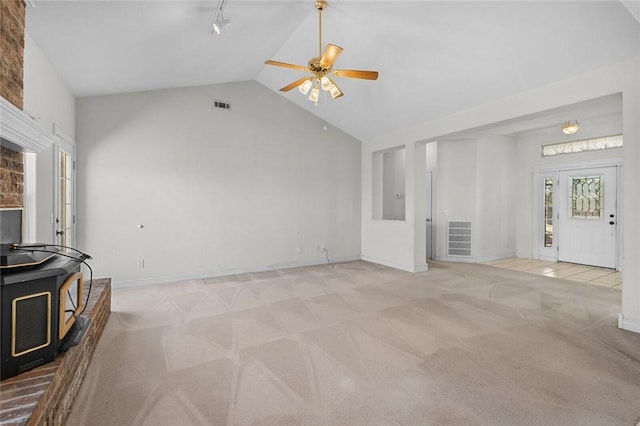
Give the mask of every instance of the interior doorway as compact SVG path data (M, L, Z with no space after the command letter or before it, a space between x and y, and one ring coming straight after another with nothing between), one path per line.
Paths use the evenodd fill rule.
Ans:
M427 171L425 176L426 178L426 260L433 260L435 257L435 245L433 221L433 171Z
M438 141L432 141L425 144L425 197L426 252L426 260L435 260L437 255L436 250L437 244L436 237L437 230L436 215L437 208L436 203L436 175L438 159Z

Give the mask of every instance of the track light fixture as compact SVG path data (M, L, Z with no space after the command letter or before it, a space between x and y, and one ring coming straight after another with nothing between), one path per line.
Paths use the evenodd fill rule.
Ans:
M223 8L226 0L220 0L217 10L211 25L210 33L213 34L220 35L223 29L231 24L231 22L229 19L225 19L223 15Z

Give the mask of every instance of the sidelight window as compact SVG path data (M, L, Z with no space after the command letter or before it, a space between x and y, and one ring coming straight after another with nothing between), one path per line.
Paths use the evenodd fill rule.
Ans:
M553 184L554 179L549 177L544 179L544 247L553 247Z

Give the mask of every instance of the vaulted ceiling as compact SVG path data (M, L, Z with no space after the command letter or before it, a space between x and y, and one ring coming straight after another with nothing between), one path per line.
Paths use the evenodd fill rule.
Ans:
M335 78L345 96L334 100L322 97L317 107L295 89L281 95L362 141L382 135L595 69L640 56L640 2L636 1L380 1L330 0L323 16L323 46L330 42L345 48L334 67L380 71L378 81ZM318 16L311 0L264 1L226 0L224 15L233 23L218 37L208 32L219 1L75 1L35 0L35 8L27 8L27 29L76 97L254 80L274 91L305 75L299 71L263 65L267 59L304 65L318 53Z

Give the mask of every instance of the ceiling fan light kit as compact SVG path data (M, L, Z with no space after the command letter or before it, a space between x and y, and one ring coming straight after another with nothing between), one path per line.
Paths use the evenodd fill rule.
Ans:
M303 83L298 86L299 91L304 95L308 94L309 91L313 85L312 78L313 77L308 77L310 78L305 79Z
M311 91L309 98L309 100L317 104L319 96L319 92L318 85L316 82L316 84L312 90Z
M318 13L318 25L319 29L318 48L318 56L311 59L306 66L292 64L270 60L266 60L264 64L283 67L311 73L311 76L304 77L289 84L281 88L280 91L286 92L296 87L305 95L311 91L309 99L317 105L319 97L320 89L329 93L333 99L343 96L343 93L335 83L329 76L374 80L378 78L378 71L352 70L334 70L333 67L334 62L344 49L334 44L328 44L323 53L322 50L322 12L327 6L326 0L315 0L314 5Z
M332 98L335 99L339 97L343 96L343 93L332 80L328 79L330 83L327 90L328 90Z

